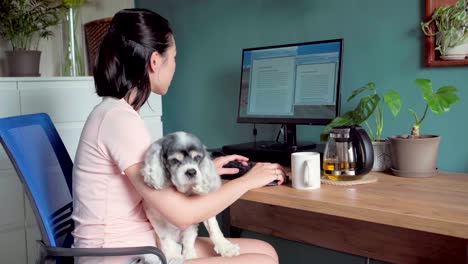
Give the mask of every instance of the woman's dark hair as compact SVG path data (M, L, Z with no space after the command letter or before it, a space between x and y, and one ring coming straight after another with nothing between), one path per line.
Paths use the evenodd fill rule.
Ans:
M151 89L148 70L152 53L156 51L163 55L169 46L173 45L172 37L172 31L167 20L154 12L144 9L124 9L114 15L111 25L100 46L94 70L94 75L96 91L99 96L108 96L120 99L125 97L128 102L130 93L134 88L136 96L132 103L132 107L137 111L145 103L150 95Z

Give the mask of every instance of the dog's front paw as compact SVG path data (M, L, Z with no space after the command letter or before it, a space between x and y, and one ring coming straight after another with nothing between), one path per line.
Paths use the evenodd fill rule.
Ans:
M185 258L181 255L183 254L167 254L166 257L169 263L182 263L184 259Z
M240 248L238 244L231 243L230 241L226 240L215 244L214 250L219 254L224 257L229 257L238 256L240 253Z
M162 264L162 262L160 258L158 256L150 254L145 254L145 255L137 257L132 259L128 264Z
M186 260L188 260L197 258L196 250L194 248L190 250L185 250L183 253L185 261Z

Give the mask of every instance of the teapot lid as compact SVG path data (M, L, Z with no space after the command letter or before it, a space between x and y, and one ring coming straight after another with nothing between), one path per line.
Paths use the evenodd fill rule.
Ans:
M330 137L335 138L349 138L350 131L350 127L335 127L330 129Z

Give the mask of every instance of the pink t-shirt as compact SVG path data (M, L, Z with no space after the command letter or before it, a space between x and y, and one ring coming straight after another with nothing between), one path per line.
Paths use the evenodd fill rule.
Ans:
M123 171L132 165L143 161L145 153L151 143L151 138L143 120L139 115L125 100L106 97L93 110L87 120L82 132L74 163L73 174L73 188L74 210L71 218L75 221L74 240L74 247L95 248L146 246L156 246L156 240L154 231L144 212L142 205L142 198L133 186ZM85 263L116 263L115 259L95 259L91 260L87 259Z

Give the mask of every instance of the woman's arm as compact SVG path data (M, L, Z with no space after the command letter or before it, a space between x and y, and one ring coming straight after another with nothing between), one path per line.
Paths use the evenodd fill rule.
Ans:
M180 228L184 229L193 224L201 222L213 216L218 214L233 203L249 190L255 188L262 187L272 181L277 179L278 170L284 177L284 172L280 165L268 163L259 163L243 176L237 179L229 181L224 184L217 190L211 193L204 195L187 196L177 191L173 188L169 188L161 190L156 190L145 184L140 172L144 163L137 163L126 169L125 173L129 178L132 184L149 205L157 210L170 222Z

